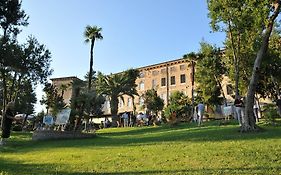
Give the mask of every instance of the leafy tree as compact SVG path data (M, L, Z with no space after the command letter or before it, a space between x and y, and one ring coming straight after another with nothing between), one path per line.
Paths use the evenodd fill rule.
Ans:
M21 2L18 0L4 0L0 1L0 25L3 31L3 35L6 40L8 35L8 34L12 33L15 35L17 35L20 31L18 27L23 26L27 26L28 24L28 17L25 13L25 11L21 9Z
M150 112L150 111L156 114L157 115L159 111L162 111L164 106L164 100L160 98L157 94L157 91L154 89L150 89L152 90L147 90L144 94L143 96L144 100L144 105L146 109Z
M80 95L82 92L83 87L87 86L86 85L85 82L79 79L78 79L76 80L75 80L71 83L72 89L71 107L71 111L70 118L69 117L71 127L70 128L75 130L76 129L75 125L78 127L77 125L79 124L83 116L83 110L80 104L79 105L79 100L76 100ZM78 118L75 117L79 116L78 117ZM76 121L76 124L75 123Z
M116 126L117 117L118 109L118 99L121 98L124 102L124 95L127 95L133 98L134 98L134 95L138 95L136 88L137 85L135 83L136 79L139 75L139 71L135 69L130 69L128 70L120 73L107 75L103 75L103 74L99 72L97 78L97 92L106 96L110 99L111 114L112 116L113 126Z
M34 104L35 104L37 100L36 98L36 94L31 82L29 81L31 80L24 80L20 86L20 87L22 90L20 94L18 95L18 99L17 103L18 103L17 107L17 111L20 113L27 114L33 114L34 112Z
M47 78L51 73L50 67L50 52L46 49L44 45L39 44L37 40L33 37L29 37L26 44L20 45L17 41L16 37L20 30L20 26L28 26L28 17L25 13L21 8L21 2L17 0L8 0L0 2L0 27L2 30L2 36L0 33L0 68L1 90L3 91L3 95L1 99L2 104L3 104L2 108L4 109L7 102L8 101L19 99L17 94L24 93L23 89L19 88L25 84L24 82L32 82L32 85L34 85L38 82L42 83L46 82Z
M270 39L268 51L265 57L265 60L262 62L259 76L260 78L258 82L257 91L258 94L263 98L269 98L273 100L274 101L276 101L280 95L280 91L281 87L280 88L281 80L281 76L280 78L281 70L281 36L279 32L275 30Z
M87 89L85 81L80 80L76 80L72 82L72 86L73 92L71 100L71 109L72 109L70 118L70 122L73 127L75 125L74 129L75 131L80 125L80 121L84 118L86 122L85 123L86 128L84 129L87 129L87 124L90 118L94 116L98 116L103 114L102 107L105 101L105 99L103 95L99 94L94 90L90 91ZM75 120L76 120L76 124L75 124ZM96 80L96 78L93 79ZM78 116L77 118L75 117Z
M211 19L210 23L213 31L224 31L227 35L225 43L226 45L226 58L229 58L228 62L229 70L229 76L234 79L235 85L235 93L236 99L240 94L241 87L240 81L240 77L244 74L246 74L243 79L247 81L248 77L247 76L249 69L253 63L253 59L252 58L255 51L257 49L255 45L260 41L259 33L263 31L260 26L263 26L263 20L265 16L269 10L264 8L266 1L257 3L252 0L247 1L213 0L207 0L208 4L209 12L209 16Z
M18 100L18 94L22 93L23 89L21 87L23 81L28 81L33 83L31 84L36 86L37 82L44 83L47 81L47 77L52 74L52 70L50 70L50 52L46 49L44 45L38 43L36 39L32 37L29 37L27 43L20 45L15 41L11 42L7 42L4 49L2 47L0 50L0 54L1 58L10 58L8 59L2 59L3 67L0 68L0 76L3 83L2 89L5 91L5 95L3 95L3 101L14 101Z
M4 47L0 47L0 59L1 57L0 64L0 76L2 83L3 98L2 99L3 109L4 111L8 98L8 82L11 76L11 72L14 66L14 64L18 65L18 59L17 61L19 50L20 50L18 45L15 40L7 42L5 42L3 36L0 40L0 44Z
M41 103L46 105L47 110L47 114L49 113L49 109L51 109L53 115L55 115L66 106L65 105L63 98L59 93L56 87L50 83L46 83L44 88L43 90L45 93L45 95L41 101Z
M279 0L271 1L272 14L269 11L265 19L267 22L265 25L264 32L260 34L262 37L262 41L259 47L253 68L247 94L245 110L245 116L241 131L245 132L250 131L256 130L257 128L256 124L255 123L255 118L253 114L254 97L259 77L261 63L263 58L264 58L268 48L269 43L269 39L274 26L275 21L277 17L280 12L281 5L281 1ZM271 4L267 4L267 8L269 5Z
M103 114L102 107L105 101L105 98L101 95L96 94L96 91L83 91L77 96L73 98L72 99L73 102L77 104L76 105L74 109L75 111L73 112L77 113L79 118L76 120L81 121L82 118L84 118L86 122L85 121L86 127L85 128L87 131L87 125L90 118L94 116L99 116ZM78 127L77 125L76 128Z
M196 74L197 91L200 93L198 95L202 97L205 103L211 106L216 105L221 105L222 103L223 98L224 100L226 105L226 102L224 94L221 83L223 77L221 77L225 74L226 70L222 61L222 56L219 48L214 47L207 43L203 42L201 42L200 56L197 62L196 69L197 73ZM219 97L221 96L222 94L224 98Z
M0 1L0 26L3 32L3 34L1 37L1 43L0 48L6 49L6 44L8 43L9 39L9 34L14 34L15 37L20 31L18 27L21 26L25 26L29 23L27 22L28 18L24 11L21 8L21 3L17 0L7 0L5 1ZM9 55L1 53L0 68L1 78L3 82L3 103L3 110L5 110L5 106L7 102L7 93L6 80L7 68L5 64L4 63L9 61L6 60L9 60Z
M19 112L21 114L25 114L24 120L23 120L22 124L22 128L24 127L27 121L28 114L29 115L34 113L34 104L35 104L37 100L36 98L36 94L31 82L29 81L31 80L25 80L21 83L20 88L24 90L21 90L21 93L18 94L17 107L17 112Z
M244 51L248 58L253 53L257 53L256 57L250 61L252 68L247 78L248 82L247 94L245 112L241 129L242 132L253 131L258 130L253 114L254 95L256 91L256 87L258 82L258 76L260 72L260 67L263 56L264 57L268 47L268 43L272 30L274 26L275 20L280 12L280 0L267 0L260 2L252 0L242 1L208 0L209 14L213 30L217 31L221 29L227 33L227 37L228 39L226 43L230 43L234 59L236 78L236 98L239 94L238 91L239 61L248 59L241 59Z
M95 26L91 26L87 25L84 33L84 37L87 39L85 41L86 43L91 42L90 53L90 67L89 71L88 88L89 92L91 88L92 77L93 75L93 59L94 45L96 40L101 39L99 40L103 39L103 36L101 34L102 28Z
M47 77L48 77L52 74L52 70L50 68L50 61L51 55L49 50L45 48L45 45L39 43L36 38L30 36L25 44L21 45L20 48L19 53L17 58L18 65L16 64L13 65L14 69L14 76L15 82L19 85L23 79L28 79L32 82L34 82L31 84L35 85L39 82L43 84L47 82ZM12 89L16 88L17 89L13 91L17 94L20 90L17 85L12 84ZM11 92L10 96L14 95ZM15 95L14 98L16 98Z
M164 109L164 113L165 117L170 118L171 120L172 113L175 112L177 118L185 118L189 116L189 119L186 120L190 120L192 115L191 114L192 110L191 101L184 93L179 91L176 91L172 93L170 97L170 102L168 106Z

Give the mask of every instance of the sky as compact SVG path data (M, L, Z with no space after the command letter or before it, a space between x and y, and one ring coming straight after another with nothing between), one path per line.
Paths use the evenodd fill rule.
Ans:
M23 28L19 38L19 42L25 42L27 37L31 35L35 36L41 44L43 44L52 52L52 59L51 66L54 71L50 78L54 78L70 76L76 76L82 79L89 70L90 48L90 44L84 43L85 39L83 33L87 25L95 25L102 28L102 34L104 39L96 42L94 50L94 70L102 72L106 74L119 72L131 68L135 68L163 62L180 58L185 54L192 52L197 52L200 48L200 42L204 40L209 43L222 47L225 35L222 33L212 32L209 25L208 12L206 0L22 0L22 8L29 17L29 25ZM37 97L40 101L42 95L41 86L37 86ZM37 103L36 112L40 111L42 107Z

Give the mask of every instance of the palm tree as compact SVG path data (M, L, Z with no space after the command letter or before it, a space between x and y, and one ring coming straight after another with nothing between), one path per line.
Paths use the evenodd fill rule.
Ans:
M86 43L91 42L90 55L90 66L89 73L88 88L89 92L91 90L91 86L93 71L93 52L94 48L95 40L102 40L103 38L103 36L101 34L102 28L95 26L93 26L87 25L84 33L85 41Z
M105 98L101 95L96 93L96 91L89 91L87 90L87 86L85 82L81 80L74 80L72 83L73 92L71 100L71 110L72 108L70 122L74 128L73 127L74 130L78 129L81 125L80 121L84 118L85 120L85 130L89 129L87 128L90 117L102 115L102 104L104 104Z
M116 126L118 109L118 99L120 98L124 101L123 95L127 95L133 98L135 96L133 95L138 95L136 88L137 85L135 83L136 78L139 76L139 71L135 69L131 69L117 74L103 75L102 73L98 73L97 82L97 91L98 93L106 95L110 100L110 105L112 118L113 126Z
M194 114L194 90L195 74L195 70L196 62L199 57L199 55L193 52L191 52L191 53L183 55L183 58L187 60L189 63L189 65L187 66L191 67L191 75L190 73L192 87L191 91L192 99L192 117Z

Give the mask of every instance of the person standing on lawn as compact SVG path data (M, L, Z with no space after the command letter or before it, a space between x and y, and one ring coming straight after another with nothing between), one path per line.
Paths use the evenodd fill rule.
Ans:
M1 127L2 131L1 136L0 145L4 145L6 140L10 137L12 123L14 119L15 113L14 114L15 109L14 111L15 106L14 102L9 102L7 105L6 109L2 117L3 117Z
M203 121L203 117L205 109L205 105L203 103L199 103L197 107L198 113L198 119L197 123L198 121L198 126L200 126Z
M235 100L234 102L235 110L237 118L238 121L240 126L242 125L242 121L244 114L244 108L243 110L244 106L244 102L243 102L241 97L239 95Z

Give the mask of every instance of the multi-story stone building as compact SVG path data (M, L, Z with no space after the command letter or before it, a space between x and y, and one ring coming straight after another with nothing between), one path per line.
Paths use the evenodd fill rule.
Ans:
M191 98L191 81L190 76L191 70L188 62L184 59L178 59L161 63L138 68L140 72L140 76L136 81L137 89L139 96L134 97L134 103L136 106L136 112L140 111L144 112L143 106L144 100L142 96L147 90L152 89L156 89L157 93L164 101L167 106L170 94L176 91L180 91L187 95ZM127 111L133 111L133 99L128 96L124 96L124 103L120 98L119 103L119 112L121 113ZM110 109L109 102L107 102L104 107L104 111L107 113L110 113Z
M76 80L80 80L80 79L74 76L69 76L71 77L67 77L53 78L51 79L52 83L59 91L63 91L63 95L64 103L68 105L70 104L70 101L72 97L72 82Z
M168 103L169 97L173 92L178 91L182 92L191 98L192 94L191 68L190 64L187 60L183 59L174 60L165 62L137 68L140 72L140 76L136 79L137 91L139 95L134 98L127 96L124 97L124 102L119 98L119 106L118 112L122 113L126 111L132 113L134 104L136 107L136 112L145 112L145 109L143 108L144 100L142 96L147 90L151 89L155 89L160 97L164 100L164 104L167 105ZM55 78L51 79L54 85L59 88L62 84L68 85L68 87L64 94L65 103L69 104L72 94L72 90L71 83L78 77L63 77L61 78ZM234 99L230 96L231 90L227 78L222 82L224 92L228 100L231 101ZM103 107L104 115L110 115L110 103L108 98Z

